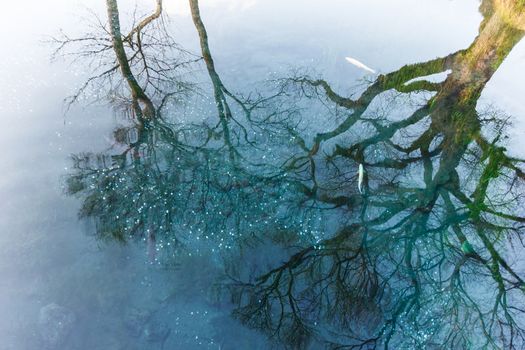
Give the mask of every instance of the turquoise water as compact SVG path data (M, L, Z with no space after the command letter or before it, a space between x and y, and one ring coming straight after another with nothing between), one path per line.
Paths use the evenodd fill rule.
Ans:
M4 83L6 126L2 131L1 238L0 349L435 349L522 348L525 323L522 309L525 287L523 266L523 109L520 102L523 57L523 8L512 8L515 17L503 14L510 5L502 1L464 2L358 2L197 1L164 3L163 15L141 29L140 38L132 31L134 8L119 2L121 35L114 21L102 31L96 17L107 23L106 4L85 4L89 9L56 7L54 20L43 20L52 37L33 49L31 29L11 37L6 46L32 48L6 59L2 75L14 83ZM142 19L152 11L152 4L139 2L136 13ZM119 59L119 44L129 64L129 73ZM87 24L76 25L81 14Z

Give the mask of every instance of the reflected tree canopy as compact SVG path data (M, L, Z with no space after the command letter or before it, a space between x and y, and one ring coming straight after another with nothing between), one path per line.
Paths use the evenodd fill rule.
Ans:
M129 123L114 130L115 147L100 154L74 154L74 169L67 179L67 191L82 198L81 216L94 220L99 238L126 241L135 239L147 242L152 257L166 264L184 251L208 249L223 257L224 276L218 276L221 294L235 303L235 316L288 348L324 347L337 349L412 348L524 348L524 273L518 266L525 220L523 160L509 156L504 146L507 118L496 112L479 112L476 108L482 90L515 45L523 38L525 27L524 3L507 0L482 0L480 10L483 18L478 35L468 48L425 62L409 64L396 71L378 76L355 98L339 94L327 80L298 73L261 83L258 91L238 93L224 84L214 62L205 25L196 0L190 0L192 18L199 36L201 52L198 58L163 38L162 1L158 0L156 11L122 34L116 0L107 0L109 23L100 22L107 35L91 39L105 45L103 50L90 53L90 58L102 56L114 65L93 75L112 96L120 95L119 106L129 112ZM209 77L215 110L202 112L208 116L192 121L176 100L198 92L193 82L181 80L186 69L203 64ZM59 53L76 43L67 37L59 40ZM161 53L162 61L145 53L146 49ZM445 72L447 77L438 82L430 76ZM154 41L146 46L146 37Z

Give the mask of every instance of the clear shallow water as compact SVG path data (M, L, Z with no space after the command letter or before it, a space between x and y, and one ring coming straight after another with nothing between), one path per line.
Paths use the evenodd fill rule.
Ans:
M146 89L162 118L140 128L121 111L130 97L127 88L110 91L107 82L92 87L64 118L61 101L90 76L84 60L67 68L62 61L48 65L49 46L34 46L30 21L18 36L8 36L10 45L31 51L7 57L2 73L12 84L4 84L6 126L3 130L1 244L1 346L7 349L171 349L320 348L344 346L407 348L469 348L510 346L510 339L518 349L524 320L516 308L522 303L521 195L520 126L519 88L514 83L522 73L523 47L512 25L493 20L490 34L475 41L481 16L475 2L401 2L397 5L335 2L329 5L289 3L201 2L202 19L193 21L187 3L167 3L172 20L168 30L187 53L169 52L184 61L206 56L173 72L186 89L175 102L159 109L163 96ZM441 71L451 72L442 86L420 86L408 95L407 81ZM55 21L42 20L51 35L63 24L78 22L63 6ZM93 96L120 95L108 108L86 106ZM348 62L344 57L355 57L378 72L372 75ZM424 62L468 48L472 42L481 44L444 61ZM398 70L401 66L420 62L421 71ZM125 7L120 11L124 28L131 19ZM497 59L504 42L508 44L505 61ZM88 4L104 16L104 4ZM515 126L503 128L507 113ZM86 30L77 26L70 31L80 36ZM359 164L363 164L363 178L359 187ZM204 29L208 33L208 46L202 44ZM389 30L376 28L388 20ZM113 81L125 83L117 71ZM157 47L148 52L162 58Z

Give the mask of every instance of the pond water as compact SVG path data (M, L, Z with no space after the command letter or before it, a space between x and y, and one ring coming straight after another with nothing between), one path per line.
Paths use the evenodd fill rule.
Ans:
M525 222L525 108L522 102L525 55L525 5L509 0L438 0L314 1L284 0L40 1L3 4L0 69L1 114L5 124L0 130L0 170L0 350L59 349L522 349L525 345L525 250L522 242Z

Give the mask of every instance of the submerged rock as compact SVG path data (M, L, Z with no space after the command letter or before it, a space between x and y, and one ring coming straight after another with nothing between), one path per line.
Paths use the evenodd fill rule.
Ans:
M73 328L76 318L75 314L67 308L58 305L54 303L41 307L38 322L40 334L44 343L44 346L48 349L53 349L58 347L64 343L67 337Z
M131 308L125 313L124 318L124 324L126 328L129 332L131 336L135 337L139 337L142 333L151 316L150 312L146 310L135 308Z
M145 327L144 331L144 335L146 339L150 342L164 342L168 337L171 331L170 327L166 323L157 321L152 321Z

